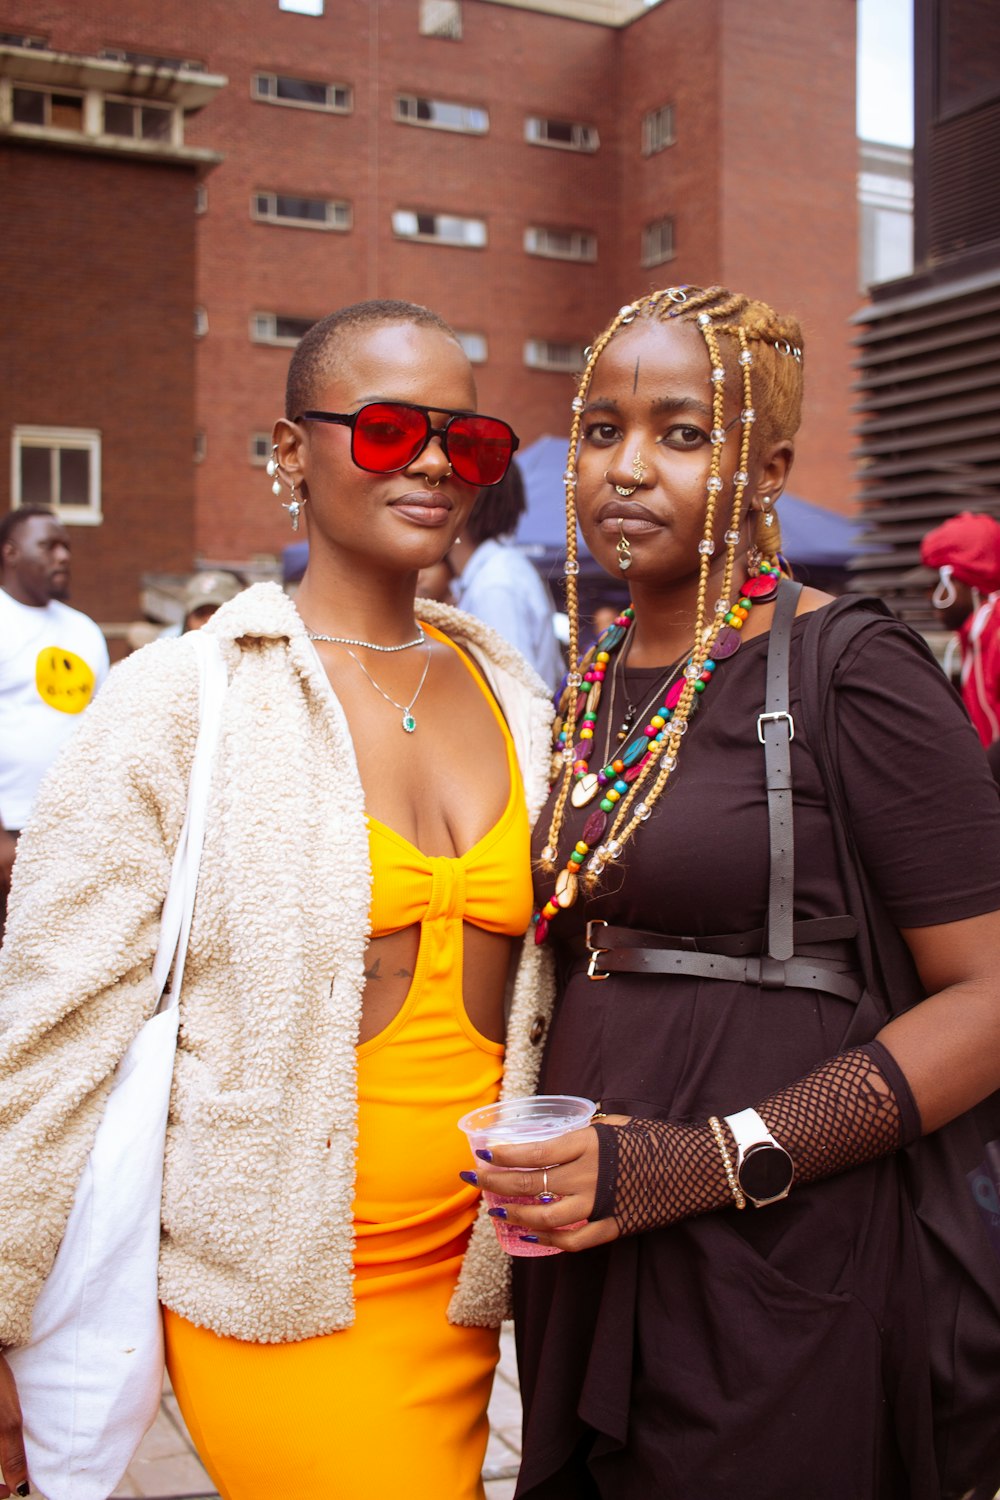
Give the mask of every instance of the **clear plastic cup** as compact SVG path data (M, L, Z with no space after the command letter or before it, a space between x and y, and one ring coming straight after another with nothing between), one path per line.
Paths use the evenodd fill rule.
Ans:
M475 1154L478 1150L538 1141L558 1137L588 1125L597 1107L593 1101L578 1096L541 1095L508 1100L474 1110L459 1119L458 1127L466 1133L477 1169L483 1168L483 1160ZM526 1243L520 1237L525 1231L519 1226L494 1218L493 1222L501 1246L510 1256L535 1257L562 1253L557 1247ZM484 1196L490 1208L515 1203L537 1203L537 1197L499 1195L484 1190ZM489 1169L495 1171L519 1169L494 1166Z

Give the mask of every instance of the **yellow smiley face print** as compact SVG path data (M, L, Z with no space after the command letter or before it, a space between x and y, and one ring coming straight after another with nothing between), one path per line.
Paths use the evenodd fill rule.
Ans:
M77 714L87 707L92 697L95 684L95 675L88 663L71 651L58 647L46 647L37 655L35 676L37 691L44 702L60 713Z

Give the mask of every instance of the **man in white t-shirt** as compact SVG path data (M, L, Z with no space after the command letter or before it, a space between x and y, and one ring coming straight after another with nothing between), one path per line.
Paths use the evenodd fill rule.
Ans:
M39 783L107 674L110 660L102 632L90 618L66 605L70 582L70 542L66 531L49 509L28 505L9 513L0 523L0 942L17 836L32 809Z

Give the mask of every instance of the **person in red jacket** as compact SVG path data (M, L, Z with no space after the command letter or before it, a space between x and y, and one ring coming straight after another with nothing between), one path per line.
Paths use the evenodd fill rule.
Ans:
M939 571L939 581L931 598L945 625L957 632L961 651L961 693L967 709L985 747L1000 739L1000 523L989 515L964 512L952 517L927 534L920 545L923 565Z

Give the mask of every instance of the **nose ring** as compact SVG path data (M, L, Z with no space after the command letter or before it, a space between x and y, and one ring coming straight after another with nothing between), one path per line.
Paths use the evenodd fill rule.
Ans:
M610 480L609 471L605 471L604 475L605 481L612 485L616 493L623 497L630 497L635 491L638 485L626 486L622 486Z
M642 483L645 473L645 467L641 457L641 453L637 452L632 463L632 473L636 481L637 486Z
M431 488L437 488L443 480L451 478L453 471L450 465L445 474L439 475L437 479L433 480L428 475L424 475L426 484Z

